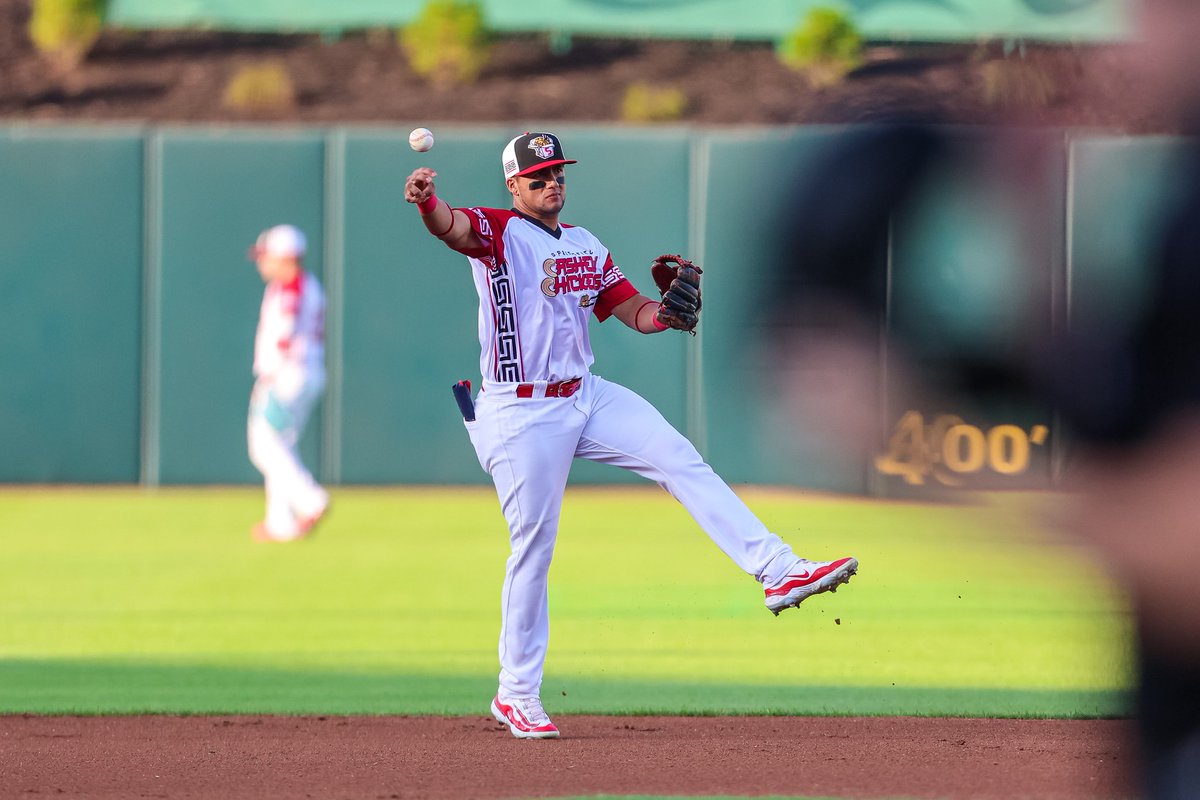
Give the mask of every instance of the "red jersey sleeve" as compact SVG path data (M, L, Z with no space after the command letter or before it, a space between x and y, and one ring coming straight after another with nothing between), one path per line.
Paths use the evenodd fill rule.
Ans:
M615 307L638 294L637 290L625 277L619 268L614 263L610 254L606 256L606 261L602 272L601 287L594 309L595 316L601 323L610 317Z
M480 207L452 209L464 212L477 235L485 242L479 248L455 249L462 254L472 258L483 258L489 255L495 256L498 261L503 259L500 250L502 246L501 234L510 219L515 216L514 212L506 210Z

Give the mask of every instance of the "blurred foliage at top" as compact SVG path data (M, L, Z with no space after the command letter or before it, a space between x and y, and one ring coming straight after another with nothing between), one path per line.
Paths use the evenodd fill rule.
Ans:
M803 19L800 25L780 40L777 46L777 55L786 66L804 73L814 86L826 86L836 84L862 61L863 37L848 14L832 8L813 8Z
M489 59L491 39L479 0L430 0L415 19L399 31L398 40L408 59L412 71L435 85L472 84Z
M62 67L74 67L82 61L98 38L103 27L108 0L34 0L29 26L30 38L37 50Z

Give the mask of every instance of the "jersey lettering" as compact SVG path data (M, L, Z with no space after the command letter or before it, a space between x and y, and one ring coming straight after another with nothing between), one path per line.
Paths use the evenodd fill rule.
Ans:
M626 279L619 267L618 267L609 260L608 268L604 274L602 280L602 288L607 289L616 284L626 280Z
M484 212L478 208L474 208L470 210L476 215L478 221L477 230L481 236L488 239L492 238L492 230L489 222Z
M593 255L561 255L556 257L546 259L542 265L543 272L549 276L541 282L541 292L549 298L564 294L581 292L598 293L601 288L601 276L597 267L597 258ZM584 308L589 304L583 303Z

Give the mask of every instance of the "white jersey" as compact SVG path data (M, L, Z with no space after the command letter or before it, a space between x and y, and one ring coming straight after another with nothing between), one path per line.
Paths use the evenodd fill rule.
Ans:
M556 232L517 211L478 207L462 209L485 244L479 248L462 251L469 259L480 300L478 327L481 350L480 372L485 382L559 381L586 375L594 359L590 343L588 323L593 314L602 322L610 316L614 307L638 293L613 262L609 251L593 234L581 227L561 225Z
M324 369L324 332L325 298L322 288L316 277L302 270L293 281L271 281L265 288L255 342L253 370L255 377L272 378L287 370L304 372Z

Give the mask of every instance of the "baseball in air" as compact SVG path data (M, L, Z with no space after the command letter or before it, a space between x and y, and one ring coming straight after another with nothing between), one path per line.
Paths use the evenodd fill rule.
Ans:
M434 138L433 134L429 129L422 127L418 127L410 133L408 139L410 146L414 151L423 152L430 150L434 144Z

